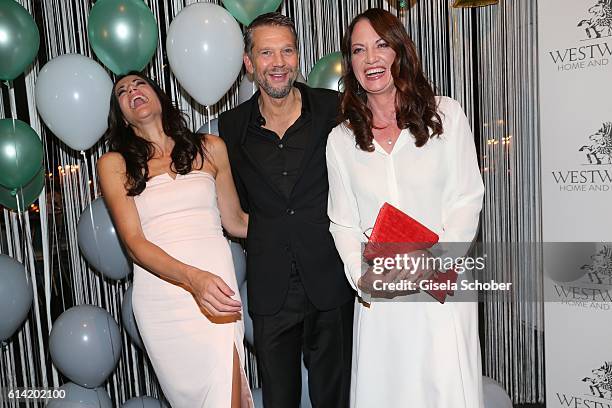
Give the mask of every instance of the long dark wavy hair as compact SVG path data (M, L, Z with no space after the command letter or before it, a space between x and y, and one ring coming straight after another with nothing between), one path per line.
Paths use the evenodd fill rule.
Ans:
M342 81L344 88L341 103L339 119L347 124L355 135L357 147L365 151L374 152L373 139L373 115L367 104L367 95L360 86L351 66L351 38L356 23L366 18L382 39L386 41L397 54L391 68L391 72L396 90L395 106L397 125L400 129L408 128L415 138L415 146L420 147L425 145L430 138L443 133L442 121L438 113L434 90L424 74L414 45L401 22L392 14L382 9L372 8L354 18L343 38L341 46L343 61L343 72Z
M108 129L105 133L105 137L109 144L109 149L122 155L125 161L127 178L125 186L130 196L140 195L146 186L146 182L149 178L148 161L153 158L155 151L153 143L137 136L131 126L126 126L124 117L115 93L115 87L120 80L130 75L135 75L147 82L153 89L160 101L162 114L162 124L165 134L174 140L174 146L171 155L171 170L180 174L186 174L192 171L193 162L200 156L202 165L205 157L205 152L202 142L202 135L196 134L189 129L185 116L172 102L162 89L156 83L140 72L131 72L118 78L114 84L110 102L110 111L108 119Z

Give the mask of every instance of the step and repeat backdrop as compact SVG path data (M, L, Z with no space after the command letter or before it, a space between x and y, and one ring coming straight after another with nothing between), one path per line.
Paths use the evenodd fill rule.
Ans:
M612 276L612 175L612 111L608 97L612 92L612 0L538 0L541 144L542 209L544 249L546 404L548 408L567 407L608 407L612 406Z

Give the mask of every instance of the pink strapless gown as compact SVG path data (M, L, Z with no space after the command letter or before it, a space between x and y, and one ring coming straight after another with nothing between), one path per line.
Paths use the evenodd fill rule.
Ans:
M244 329L242 320L227 322L212 321L201 312L191 293L181 287L162 279L142 268L134 265L133 311L146 349L164 393L173 408L229 408L231 403L233 348L237 349L243 368L244 362L243 336ZM214 177L205 171L194 171L185 175L178 175L174 180L167 174L158 175L148 181L145 189L135 200L145 237L173 257L185 263L220 276L234 291L236 300L240 299L229 245L223 235L218 207ZM242 368L242 407L252 407L252 400L245 374Z

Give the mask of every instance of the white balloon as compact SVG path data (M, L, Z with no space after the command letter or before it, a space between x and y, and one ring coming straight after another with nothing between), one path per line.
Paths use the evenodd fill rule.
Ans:
M44 122L55 135L74 150L86 150L93 146L106 131L113 83L104 68L94 61L79 54L65 54L57 57L48 62L40 71L35 87L36 103L40 115Z
M223 8L213 3L195 3L183 9L173 20L168 31L166 44L169 64L174 74L184 89L202 105L211 105L215 103L225 94L235 81L241 69L244 46L242 34L237 21Z

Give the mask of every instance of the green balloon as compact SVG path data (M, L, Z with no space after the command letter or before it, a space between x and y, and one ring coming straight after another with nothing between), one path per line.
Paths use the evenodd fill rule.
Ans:
M11 189L24 186L34 177L41 167L43 158L43 150L41 141L37 134L28 124L16 119L2 119L0 122L0 184L6 188Z
M89 15L88 28L89 42L94 52L101 62L113 72L118 75L126 74L131 71L141 71L149 63L155 52L158 40L158 28L156 19L151 11L142 0L98 0L93 7Z
M308 85L313 88L324 88L343 92L339 82L342 76L342 56L340 52L334 52L323 57L315 64L308 77Z
M13 80L26 70L28 65L30 65L37 54L40 42L39 32L35 22L27 10L14 0L0 0L0 79L7 81Z
M8 189L0 186L0 205L16 211L20 210L25 212L33 202L37 200L45 184L45 171L43 167L41 167L36 175L25 186L15 189Z
M282 0L222 0L223 4L233 17L240 21L243 25L247 26L258 16L266 13L276 11L282 2Z

